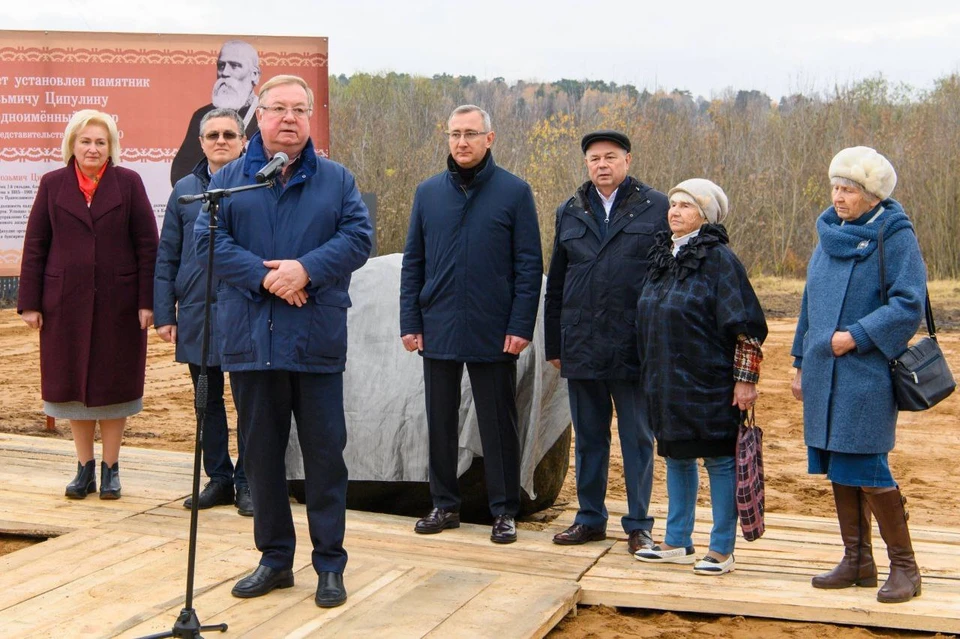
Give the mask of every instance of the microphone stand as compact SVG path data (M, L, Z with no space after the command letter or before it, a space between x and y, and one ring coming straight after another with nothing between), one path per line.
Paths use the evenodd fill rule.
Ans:
M210 218L208 229L210 234L206 265L206 287L201 352L201 361L195 396L195 408L197 424L195 444L186 591L184 607L179 614L171 630L143 637L140 639L164 639L169 637L191 639L202 639L200 631L211 630L226 632L228 627L226 623L201 625L193 606L193 599L197 536L202 433L204 424L208 393L207 363L209 350L212 297L215 233L218 226L218 213L220 200L238 192L274 186L274 178L260 183L226 189L214 189L195 195L183 195L177 201L183 205L202 200Z

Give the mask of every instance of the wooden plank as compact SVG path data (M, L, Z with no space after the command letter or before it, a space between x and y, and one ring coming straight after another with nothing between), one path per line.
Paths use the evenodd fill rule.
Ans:
M580 586L574 581L556 580L513 575L501 575L499 579L491 584L478 596L451 615L442 623L425 636L440 639L447 637L481 637L495 639L503 637L544 637L562 618L575 609L579 598ZM518 614L518 602L522 602L522 614Z
M297 605L289 609L282 615L276 615L253 627L246 625L240 627L242 637L253 639L264 637L284 637L288 639L329 636L325 631L326 626L369 600L384 590L392 588L397 581L405 578L413 569L408 566L396 566L385 569L381 567L376 570L366 570L355 576L349 567L344 577L349 599L343 606L330 609L321 609L316 606L312 597L303 600ZM389 616L393 611L389 609L375 609L367 614Z
M295 588L274 591L265 597L250 599L238 599L229 594L236 580L231 579L194 597L194 606L200 620L203 624L228 623L230 636L240 636L253 630L253 636L285 636L287 632L256 633L256 629L265 623L286 621L288 626L295 628L299 617L313 618L322 612L313 602L316 585L316 575L309 563L295 563ZM369 581L382 577L389 564L380 561L368 562L351 558L345 578L345 584L351 597L347 604L358 596L357 589L366 586ZM182 607L181 603L122 631L120 637L134 638L170 629ZM219 636L213 632L205 636Z
M767 534L777 531L796 531L820 533L839 539L839 526L835 517L823 517L787 514L768 511L765 515L767 526ZM946 542L960 544L960 528L942 527L910 524L911 535L922 540ZM576 503L572 503L550 526L551 532L559 532L573 523L577 510ZM614 522L628 511L626 502L621 500L607 500L606 504L609 514L609 521ZM667 513L667 504L652 504L649 510L650 515L657 519L655 529L662 532ZM696 518L699 525L709 526L712 519L710 507L697 507ZM626 539L626 534L617 528L608 528L608 535ZM875 536L879 537L875 521L873 527Z
M146 617L155 617L160 613L183 601L185 582L186 548L177 543L159 552L148 553L136 561L126 562L113 567L103 579L98 578L71 585L69 597L58 597L67 607L47 616L45 602L29 609L41 622L34 625L30 631L53 637L78 636L92 630L99 636L114 636L125 629L138 624ZM232 580L247 569L246 562L231 549L203 548L197 563L195 591L201 593Z
M742 569L720 577L695 576L689 566L669 565L645 565L646 570L626 569L612 565L604 558L581 579L581 604L604 605L717 614L753 616L800 621L810 621L940 632L960 632L960 588L925 582L922 597L894 606L876 602L874 589L817 590L809 586L809 577L785 573L773 574Z
M437 570L418 568L403 574L386 586L370 594L354 606L322 625L323 631L314 636L349 637L372 637L389 636L396 639L421 638L501 576L494 573ZM303 626L291 634L297 638L314 635L312 624ZM270 627L260 627L265 636L272 635Z

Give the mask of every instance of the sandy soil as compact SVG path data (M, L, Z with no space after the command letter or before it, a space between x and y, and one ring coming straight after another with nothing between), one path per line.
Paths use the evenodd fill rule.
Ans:
M757 287L766 307L769 300L771 333L766 344L756 419L765 431L765 459L767 482L767 508L772 512L818 515L833 514L833 505L829 485L823 478L807 475L800 404L791 398L789 387L793 374L788 354L796 322L783 316L795 314L798 303L797 290L766 291ZM910 502L911 523L938 525L957 525L960 504L960 427L960 392L929 412L901 415L897 447L891 455L891 466ZM748 636L804 638L821 637L926 636L918 633L900 634L817 624L779 622L736 617L718 617L592 607L580 609L578 616L564 620L549 636L612 639L620 637L683 637L694 633L729 638ZM173 348L150 333L145 411L130 420L124 442L133 446L192 451L194 428L191 385L186 368L173 362ZM38 334L26 327L11 309L0 312L0 394L3 398L0 431L49 437L70 438L68 424L58 423L55 432L46 432L39 391ZM566 505L576 504L575 488L571 471L555 508L520 524L525 528L540 528ZM624 499L621 458L615 441L609 492L611 498ZM960 333L941 333L941 342L954 370L960 372ZM658 458L655 472L654 503L665 503L664 466ZM23 541L0 537L0 553L16 550ZM948 309L948 316L957 315L955 305Z

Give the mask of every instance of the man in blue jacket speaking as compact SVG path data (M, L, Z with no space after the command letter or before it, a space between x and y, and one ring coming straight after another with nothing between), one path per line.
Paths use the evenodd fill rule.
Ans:
M166 341L175 344L175 361L188 364L195 393L200 371L206 285L205 268L207 256L195 254L194 227L202 202L179 204L178 197L185 195L195 195L207 190L212 175L241 155L246 140L243 130L243 121L234 109L212 109L201 118L199 142L204 157L189 174L177 182L168 202L161 231L155 271L154 296L154 322L158 335ZM228 450L228 426L224 400L224 377L217 347L210 348L207 364L208 394L201 442L204 469L210 480L199 494L198 508L203 509L235 503L241 515L253 516L252 503L242 463L244 448L242 439L238 437L239 460L234 468ZM211 312L211 329L215 328L215 296ZM192 496L185 499L184 508L191 508Z
M415 524L416 533L431 534L458 527L461 501L457 478L461 376L465 363L469 374L479 426L490 509L494 519L491 541L509 544L517 539L515 518L520 506L520 447L516 402L516 358L532 339L538 309L543 269L538 221L531 186L495 164L490 148L495 137L488 114L475 105L463 105L454 110L448 121L449 156L447 170L420 183L415 195L401 273L400 304L400 334L407 351L419 351L423 358L429 444L429 480L434 509Z
M584 135L581 145L589 178L557 211L554 246L545 292L544 315L545 356L568 381L568 393L575 434L576 480L579 508L573 525L553 538L556 544L573 545L605 539L608 514L604 502L608 478L612 415L616 404L628 511L620 522L628 536L629 553L654 546L651 534L653 520L648 514L653 477L653 435L648 422L646 403L639 386L640 367L637 344L637 301L656 231L667 230L667 196L627 174L631 160L629 137L617 131L601 130Z
M290 158L272 187L236 193L223 200L215 238L215 274L221 281L218 297L218 327L222 367L231 373L241 434L245 442L244 465L253 501L255 542L262 555L258 569L236 583L231 594L242 598L262 596L277 588L292 588L295 535L288 497L284 456L294 415L304 462L306 510L313 549L311 562L319 577L315 603L323 608L341 605L347 598L342 575L348 557L343 545L348 475L343 456L347 436L343 405L343 373L346 361L350 274L366 262L372 245L372 227L353 177L343 166L317 156L309 135L314 95L302 77L280 75L261 85L257 117L260 131L250 141L246 155L214 175L210 188L227 188L256 183L255 174L281 151ZM202 212L195 228L198 254L207 247L209 215Z

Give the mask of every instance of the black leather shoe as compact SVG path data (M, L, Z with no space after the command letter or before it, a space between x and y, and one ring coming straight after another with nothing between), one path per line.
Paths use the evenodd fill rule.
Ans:
M254 513L251 494L248 486L237 487L235 504L240 515L245 516L252 517Z
M634 530L629 533L628 540L628 552L633 555L640 550L648 550L654 547L654 543L649 531L645 530Z
M294 577L291 569L277 570L260 564L255 571L237 582L231 592L234 597L243 598L252 598L262 596L278 588L289 588L294 586Z
M121 498L121 486L119 478L119 465L117 461L111 466L107 466L105 462L101 462L101 472L100 499L105 500L115 500Z
M505 544L512 543L517 540L517 535L514 517L507 515L498 515L495 519L490 538L494 543Z
M211 508L220 505L232 505L234 501L234 489L232 484L216 481L209 481L200 492L198 503L198 509L202 510ZM192 507L192 495L185 499L183 503L183 507L189 509Z
M460 524L459 513L438 508L434 508L428 515L418 520L415 525L415 532L422 534L433 534L438 533L447 528L459 528Z
M65 496L71 499L85 499L87 495L96 491L95 460L90 460L85 464L77 463L77 473L75 477L67 486L65 492Z
M606 539L606 533L605 529L596 528L582 524L575 523L563 531L557 534L553 538L553 543L560 545L578 545L594 541L602 541Z
M347 594L343 582L343 577L341 573L331 572L320 572L319 577L315 600L316 605L322 608L332 608L342 605L347 599Z

